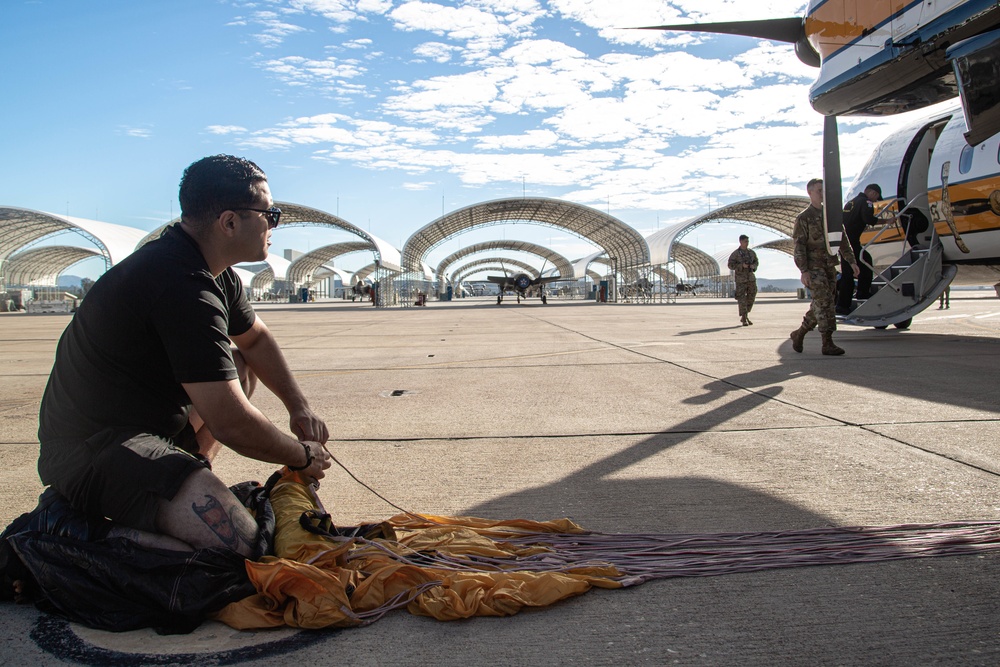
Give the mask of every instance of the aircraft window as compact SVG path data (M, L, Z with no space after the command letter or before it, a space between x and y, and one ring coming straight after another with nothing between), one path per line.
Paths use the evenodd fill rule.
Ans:
M962 174L966 174L971 170L974 153L974 148L966 144L963 148L960 156L959 167L959 172Z

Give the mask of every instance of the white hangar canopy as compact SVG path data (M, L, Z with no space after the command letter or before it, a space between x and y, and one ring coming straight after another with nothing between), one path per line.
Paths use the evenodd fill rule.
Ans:
M808 197L784 196L751 199L724 206L698 217L672 225L647 237L650 251L650 263L654 265L666 264L671 261L671 249L677 241L696 227L711 222L731 222L741 224L747 224L771 230L785 237L790 237L793 229L796 216L809 205Z
M650 250L639 233L618 219L594 209L562 200L543 198L517 198L496 200L475 204L444 215L415 232L404 244L403 261L407 272L416 273L431 251L455 235L473 228L512 223L536 224L560 228L593 242L616 263L619 270L637 268L648 263Z
M573 267L564 256L546 247L530 242L514 240L494 240L490 241L474 244L461 249L445 258L439 263L437 271L439 285L443 285L450 266L466 256L498 250L507 250L532 254L541 258L557 270L561 278L569 280L574 278ZM531 270L537 273L537 268Z
M98 249L95 255L103 257L108 268L129 255L146 234L144 230L110 223L14 207L0 207L0 276L6 276L7 261L15 254L31 248L39 251L31 255L35 261L46 264L50 271L56 271L55 263L70 262L62 265L63 269L83 259L66 250L64 245L38 245L52 238L65 233L75 233L91 243ZM0 283L14 283L3 278Z

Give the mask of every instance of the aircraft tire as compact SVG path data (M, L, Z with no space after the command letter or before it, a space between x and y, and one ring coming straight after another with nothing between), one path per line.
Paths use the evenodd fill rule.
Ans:
M903 330L908 329L912 322L912 317L903 321L894 324L895 328Z
M881 326L875 326L874 328L877 330L884 330L888 328L888 325L883 325Z

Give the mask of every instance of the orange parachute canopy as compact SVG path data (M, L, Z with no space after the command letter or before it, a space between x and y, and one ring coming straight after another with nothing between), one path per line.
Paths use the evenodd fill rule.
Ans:
M468 517L421 516L401 514L371 528L364 536L340 537L326 530L313 489L288 474L272 489L271 500L276 519L275 556L245 563L248 574L258 593L221 609L214 618L240 630L288 625L308 629L357 626L370 622L393 609L405 606L411 613L449 620L478 616L507 616L527 606L545 606L585 592L593 586L619 588L621 573L609 564L582 564L545 571L544 535L585 533L580 527L567 519L545 522L521 520L497 521ZM508 539L539 535L538 544L511 543Z
M447 620L479 616L506 616L529 606L545 606L597 587L618 588L660 578L706 576L810 565L852 563L979 553L1000 549L1000 521L971 521L879 527L835 527L750 533L617 535L589 532L567 519L543 522L400 514L384 522L347 531L333 529L312 488L287 473L272 490L271 499L276 519L275 556L245 565L258 593L221 609L214 617L240 630L285 625L304 628L345 627L370 623L392 609L405 607L412 613Z

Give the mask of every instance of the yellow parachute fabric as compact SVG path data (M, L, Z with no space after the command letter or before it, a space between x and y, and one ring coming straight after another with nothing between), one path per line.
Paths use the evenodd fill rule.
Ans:
M389 536L365 539L318 535L303 528L299 518L320 507L312 489L288 474L272 489L271 500L276 519L275 556L245 563L248 574L258 593L221 609L214 618L240 630L288 625L301 628L350 627L373 621L391 609L406 606L410 613L448 620L479 616L504 616L514 614L526 606L541 607L585 592L593 586L619 589L621 572L611 566L573 567L571 571L541 572L518 569L517 559L546 553L543 536L532 546L517 546L504 540L519 536L549 533L583 533L582 528L567 519L545 522L520 520L497 521L468 517L397 515L382 524L380 533ZM488 559L487 564L476 565L476 559Z

